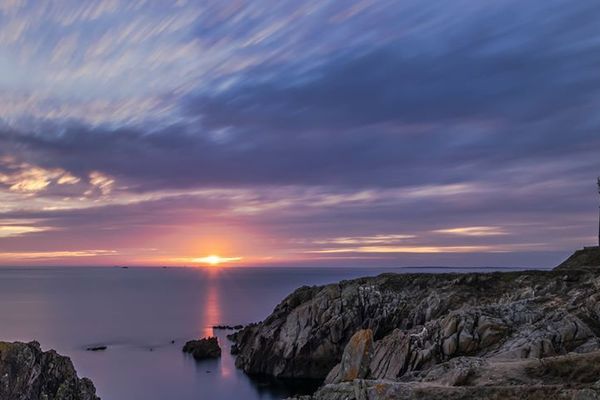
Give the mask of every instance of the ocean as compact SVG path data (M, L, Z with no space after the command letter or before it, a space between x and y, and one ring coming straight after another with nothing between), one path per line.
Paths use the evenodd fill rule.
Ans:
M71 267L67 268L0 268L0 341L39 341L44 350L54 349L71 358L79 375L91 378L102 400L136 400L263 399L268 400L285 398L297 389L252 380L234 366L234 358L229 354L230 344L225 336L232 331L213 330L211 326L222 324L230 325L251 323L264 319L283 298L301 285L317 285L387 272L466 272L475 269L420 268L233 268L84 268ZM223 350L221 359L197 362L180 351L186 340L213 335L218 337ZM86 348L98 345L108 345L107 351L89 352Z

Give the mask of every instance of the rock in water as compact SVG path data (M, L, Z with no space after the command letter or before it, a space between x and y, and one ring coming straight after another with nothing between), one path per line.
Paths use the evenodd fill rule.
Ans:
M17 342L13 343L0 342L0 399L5 400L100 400L95 394L95 388L92 382L86 378L78 378L72 363L68 357L61 356L52 350L43 353L38 342L22 343Z
M94 352L107 350L107 346L103 345L99 345L101 346L94 346L88 347L87 346L86 351L90 351Z
M207 359L212 358L219 358L221 355L221 349L218 343L218 339L215 337L209 337L198 340L194 340L186 342L183 348L183 352L190 353L197 360Z

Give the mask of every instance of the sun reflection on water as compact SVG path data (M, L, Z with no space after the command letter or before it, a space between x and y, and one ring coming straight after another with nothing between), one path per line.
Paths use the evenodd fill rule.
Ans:
M223 324L220 300L220 292L217 277L220 271L214 270L209 270L205 272L207 280L207 287L204 300L204 316L201 329L201 337L205 337L218 336L219 341L222 351L222 355L218 362L218 368L220 376L225 378L232 376L233 361L227 356L229 353L229 346L224 335L217 335L213 326Z

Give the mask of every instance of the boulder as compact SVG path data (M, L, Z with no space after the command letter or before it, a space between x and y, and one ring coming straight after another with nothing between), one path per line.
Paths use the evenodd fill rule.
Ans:
M186 353L190 353L196 360L208 359L213 358L219 358L221 355L221 349L219 345L217 337L209 337L198 340L187 341L183 347L182 351Z
M360 330L354 334L346 346L342 357L341 364L332 370L326 379L326 383L335 383L365 378L368 376L373 349L373 332L369 329L364 330Z

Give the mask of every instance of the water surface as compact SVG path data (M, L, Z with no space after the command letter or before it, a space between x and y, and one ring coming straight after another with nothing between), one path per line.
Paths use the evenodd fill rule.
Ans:
M387 272L416 272L424 269L340 268L224 268L220 269L152 268L0 268L0 341L39 341L45 350L52 348L72 358L79 375L91 377L102 400L125 400L280 399L290 394L290 390L254 381L235 368L225 331L213 331L212 326L220 324L246 324L264 319L283 298L298 286L321 284ZM220 360L197 362L182 353L181 348L186 340L211 335L218 336L224 353ZM84 349L94 345L108 345L105 352L89 352ZM427 272L446 272L459 270L429 268Z

